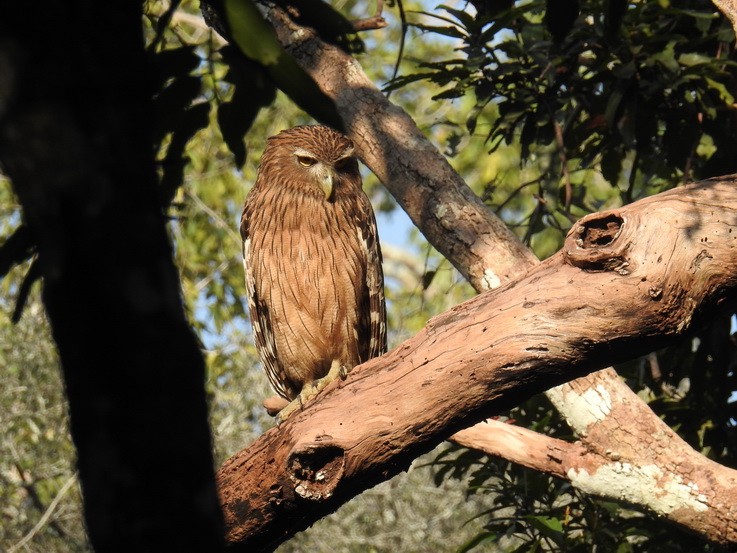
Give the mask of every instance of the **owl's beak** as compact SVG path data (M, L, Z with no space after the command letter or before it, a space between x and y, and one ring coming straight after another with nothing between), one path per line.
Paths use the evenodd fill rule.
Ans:
M320 183L322 190L324 191L326 200L330 201L331 200L337 183L338 177L335 172L332 168L326 168L325 173L321 176Z

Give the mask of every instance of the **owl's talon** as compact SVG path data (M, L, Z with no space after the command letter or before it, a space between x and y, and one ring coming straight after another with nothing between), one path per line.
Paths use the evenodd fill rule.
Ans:
M292 414L296 411L303 408L302 394L300 394L292 401L279 411L275 418L276 425L278 426L288 418Z
M339 377L343 380L346 378L349 371L345 366L334 360L327 375L311 382L305 383L300 393L287 405L281 409L276 416L276 424L278 426L297 409L302 409L306 403L313 399L331 382Z

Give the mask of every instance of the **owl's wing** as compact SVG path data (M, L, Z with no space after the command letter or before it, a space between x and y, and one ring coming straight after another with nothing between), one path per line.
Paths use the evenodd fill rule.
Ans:
M243 256L248 304L255 344L266 373L273 388L282 397L289 399L284 383L277 377L280 373L280 368L276 353L276 345L267 303L260 297L260 284L256 275L255 266L257 262L257 252L251 250L251 238L248 228L248 212L244 209L241 222L241 232L243 248Z
M386 324L386 313L384 291L384 281L382 265L382 257L375 218L371 205L367 197L362 193L362 200L359 204L360 220L356 221L356 225L359 238L366 252L366 284L368 295L368 313L363 313L361 318L368 319L369 342L368 353L368 358L361 361L382 355L387 349Z

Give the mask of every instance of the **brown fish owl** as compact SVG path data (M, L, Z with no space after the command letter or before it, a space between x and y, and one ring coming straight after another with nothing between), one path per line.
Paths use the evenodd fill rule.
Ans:
M339 374L344 375L355 366L386 351L386 319L380 246L372 206L364 193L352 142L346 137L325 126L301 126L283 131L269 139L260 164L256 181L245 202L240 228L241 232L249 307L256 346L269 379L278 394L289 401L301 398L279 414L282 419Z

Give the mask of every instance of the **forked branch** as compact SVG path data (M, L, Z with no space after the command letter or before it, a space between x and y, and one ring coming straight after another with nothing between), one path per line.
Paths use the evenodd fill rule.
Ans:
M226 462L219 472L218 481L231 545L267 550L332 511L349 498L400 471L419 455L458 431L550 387L672 342L734 298L737 274L737 177L705 181L648 198L624 208L585 217L569 232L564 249L512 283L468 301L431 320L423 331L392 351L357 368L344 381L331 384L317 400ZM688 509L701 526L711 522L713 540L737 543L737 479L734 472L724 468L717 487L708 488L693 471L686 475L650 471L648 483L680 509Z

